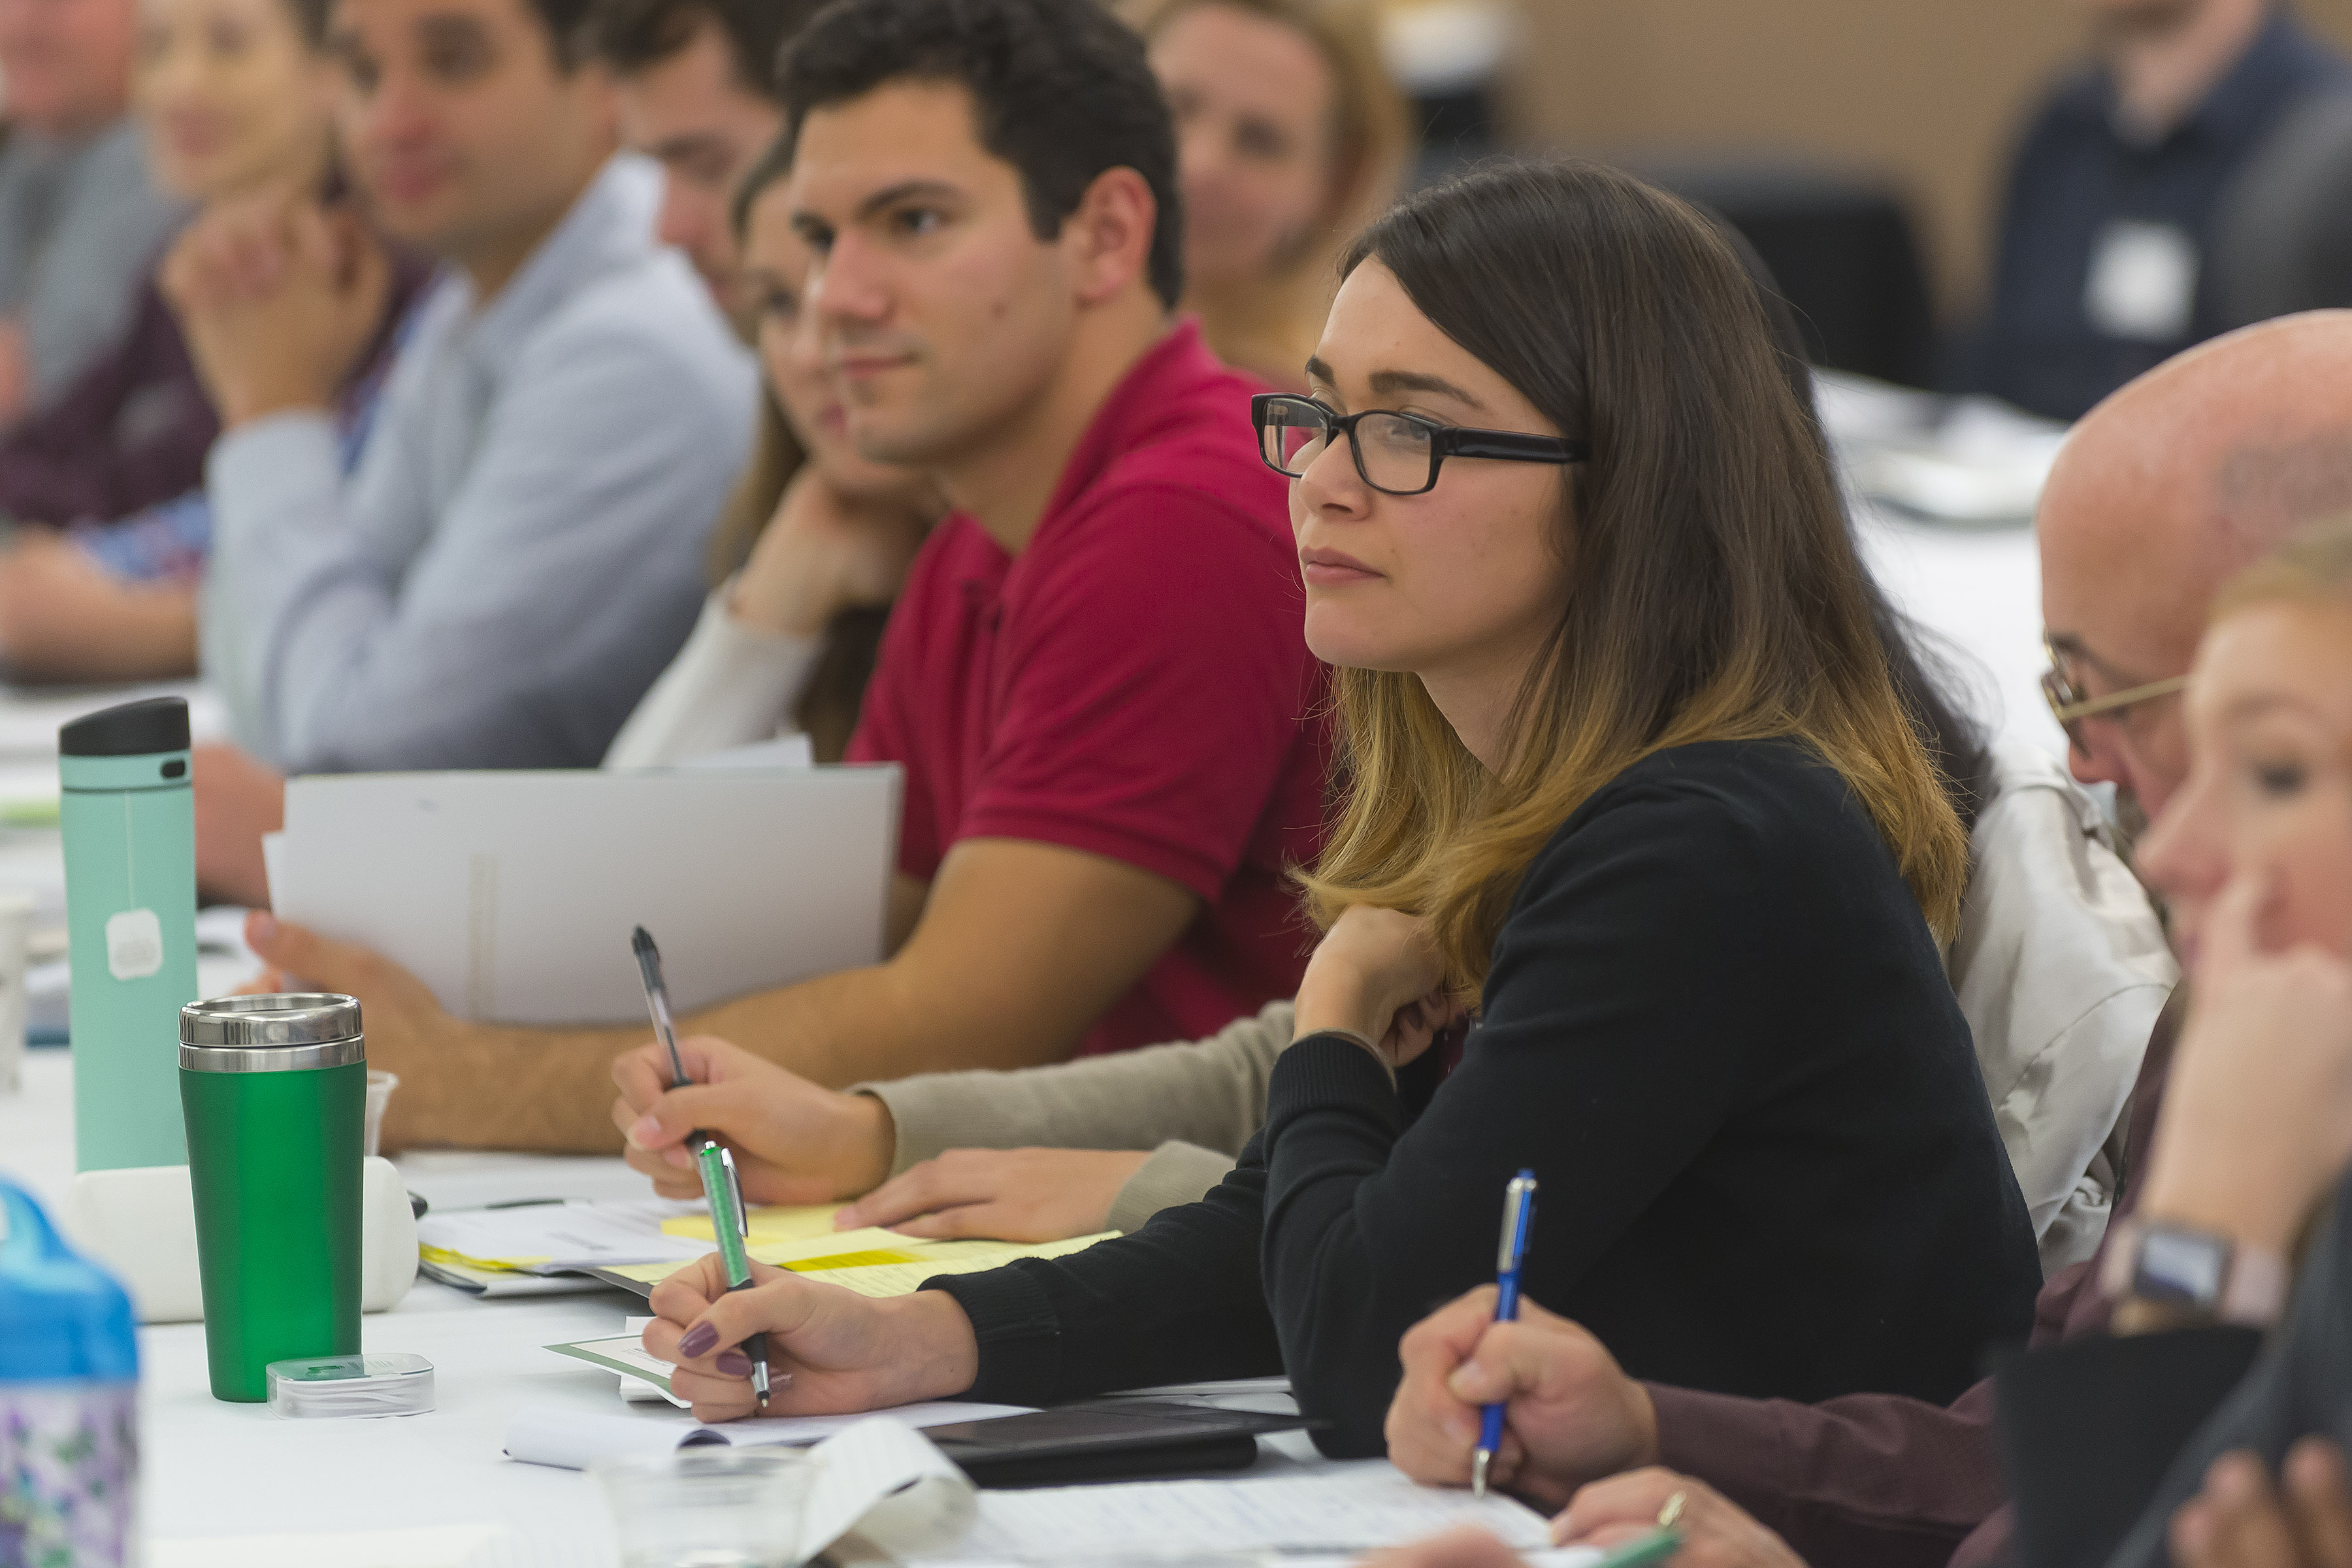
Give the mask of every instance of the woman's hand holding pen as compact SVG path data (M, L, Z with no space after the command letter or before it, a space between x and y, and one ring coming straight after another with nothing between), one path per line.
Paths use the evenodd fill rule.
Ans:
M675 1365L671 1387L704 1422L735 1419L755 1413L750 1362L737 1347L755 1333L765 1333L774 1394L764 1415L787 1415L854 1413L959 1394L969 1389L978 1373L977 1341L969 1320L953 1298L934 1289L881 1300L754 1262L752 1288L729 1292L721 1260L714 1253L674 1273L655 1289L650 1302L657 1316L641 1336L646 1352Z
M615 1058L612 1071L620 1093L612 1113L628 1143L624 1155L631 1166L650 1176L663 1197L691 1198L701 1195L700 1181L682 1140L697 1129L715 1134L733 1149L747 1202L768 1204L815 1204L864 1194L888 1177L896 1139L887 1110L877 1099L825 1089L720 1038L693 1036L679 1042L690 1083L673 1089L667 1051L656 1041Z

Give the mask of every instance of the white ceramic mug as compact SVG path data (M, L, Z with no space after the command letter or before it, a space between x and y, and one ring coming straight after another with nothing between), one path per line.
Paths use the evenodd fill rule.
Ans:
M203 1310L193 1195L188 1165L91 1170L77 1175L62 1214L63 1225L79 1247L112 1270L131 1295L140 1322L200 1321ZM363 1163L361 1292L363 1312L387 1310L404 1298L418 1272L418 1247L414 1210L398 1170L385 1158L367 1158Z

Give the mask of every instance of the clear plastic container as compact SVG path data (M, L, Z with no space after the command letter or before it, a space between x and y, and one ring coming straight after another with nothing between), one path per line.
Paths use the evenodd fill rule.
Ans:
M409 1353L380 1353L352 1356L289 1359L271 1363L265 1369L267 1400L274 1414L285 1418L359 1417L403 1415L431 1411L435 1406L433 1363L422 1356Z
M614 1522L623 1568L791 1568L802 1560L801 1536L815 1466L804 1454L769 1447L745 1448L713 1445L596 1462L591 1468Z

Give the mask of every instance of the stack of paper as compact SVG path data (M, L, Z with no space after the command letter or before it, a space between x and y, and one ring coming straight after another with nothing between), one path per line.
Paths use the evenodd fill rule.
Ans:
M674 1266L702 1255L710 1246L663 1233L663 1223L701 1207L700 1204L649 1199L595 1202L582 1200L487 1208L433 1210L418 1221L419 1253L425 1271L443 1281L481 1295L541 1294L594 1288L594 1280L558 1278L609 1266L664 1260Z
M423 1265L435 1278L481 1295L536 1294L556 1289L593 1288L593 1281L557 1279L585 1274L645 1293L669 1274L714 1249L709 1214L700 1201L643 1200L593 1202L583 1200L491 1208L432 1211L417 1223ZM824 1279L868 1297L910 1294L931 1275L983 1270L1023 1258L1052 1258L1082 1249L1117 1232L1035 1246L983 1240L925 1240L875 1227L834 1231L835 1205L753 1208L749 1216L749 1255L757 1261Z

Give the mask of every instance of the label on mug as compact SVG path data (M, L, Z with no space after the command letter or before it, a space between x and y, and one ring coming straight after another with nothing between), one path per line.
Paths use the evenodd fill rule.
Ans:
M163 943L158 914L151 909L143 908L121 911L108 918L105 930L110 973L117 981L130 981L156 974L163 964Z

